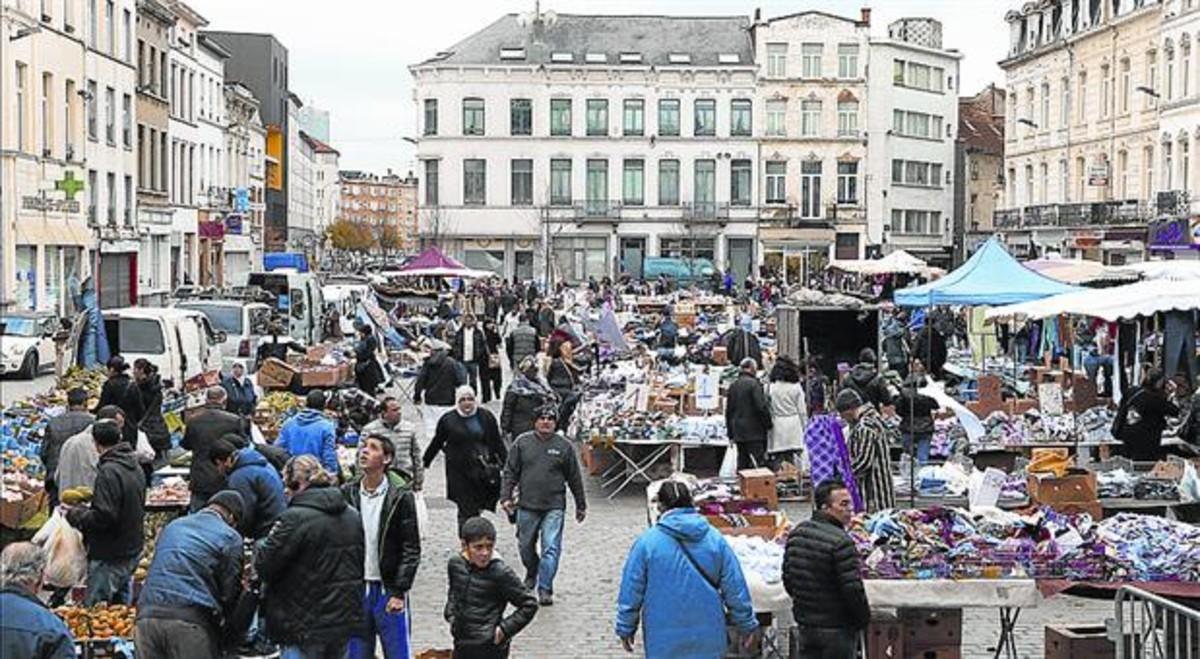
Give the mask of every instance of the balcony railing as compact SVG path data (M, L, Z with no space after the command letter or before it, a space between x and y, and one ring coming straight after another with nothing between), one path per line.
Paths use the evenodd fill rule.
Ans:
M582 203L575 205L575 214L577 219L619 219L621 212L621 203L613 200L587 200Z
M796 204L765 206L759 208L759 224L766 227L787 228L817 228L828 227L828 223L835 218L833 204L829 207L827 216L823 218L802 217Z
M704 202L693 202L683 204L683 218L687 220L728 220L730 216L730 203Z
M1152 219L1151 209L1146 203L1136 200L1121 200L1116 201L1037 205L1016 209L996 210L993 215L993 224L996 229L1012 229L1050 227L1058 227L1065 228L1100 225L1123 225L1143 223Z

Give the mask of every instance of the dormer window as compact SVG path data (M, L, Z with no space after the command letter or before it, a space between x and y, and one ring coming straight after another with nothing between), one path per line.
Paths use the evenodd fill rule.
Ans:
M640 53L632 52L621 52L619 58L621 63L639 63L642 61L642 57Z
M585 62L590 63L598 63L602 64L607 62L607 56L603 53L585 53Z
M736 64L740 63L740 56L735 53L722 53L718 55L718 62L721 64Z
M668 57L670 64L691 64L691 56L686 53L670 53Z
M551 55L551 62L560 63L568 63L573 62L573 54L569 52L553 52Z
M520 60L525 60L525 49L518 47L510 47L508 48L501 48L500 53L500 59L505 61Z

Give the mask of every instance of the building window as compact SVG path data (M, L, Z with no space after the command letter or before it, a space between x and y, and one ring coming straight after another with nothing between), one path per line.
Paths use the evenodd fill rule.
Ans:
M511 206L522 206L533 205L533 161L529 159L514 159L510 161L511 179Z
M940 127L942 120L941 116L901 110L893 110L893 131L900 136L928 139L940 139Z
M26 93L28 67L21 63L16 63L15 67L16 87L16 115L17 147L18 151L26 151L27 98ZM8 38L1 35L0 38Z
M658 110L658 136L678 136L681 134L680 129L680 101L677 99L660 99Z
M126 227L133 227L133 211L134 205L133 182L132 176L125 175L123 180L124 188L123 222Z
M858 58L859 52L859 48L858 44L838 44L838 76L842 79L851 79L859 77Z
M132 63L132 35L133 31L132 24L132 16L130 11L127 9L123 11L123 23L124 49L123 53L125 62Z
M788 47L786 43L769 43L767 46L767 76L774 78L785 78L787 74L786 70L787 50Z
M943 166L939 163L935 163L915 161L892 160L892 182L896 184L913 186L938 188L942 187L941 175Z
M805 78L820 78L822 75L822 64L821 60L823 48L823 44L819 43L805 43L801 45L802 65L802 76Z
M424 119L423 134L426 136L434 136L438 134L438 99L424 99Z
M694 136L716 136L716 104L714 99L697 99L694 103Z
M766 134L769 136L786 136L785 124L786 120L786 101L782 100L770 100L766 102Z
M644 204L644 161L640 159L625 159L623 165L623 203L627 205L640 206Z
M1128 114L1130 110L1131 82L1131 64L1129 58L1121 59L1120 66L1120 110L1121 114Z
M482 205L486 203L486 161L482 159L467 159L463 161L464 203L468 205Z
M640 136L644 135L644 106L645 104L643 99L625 99L623 106L623 131L625 136Z
M819 132L821 108L821 102L816 100L807 100L801 102L801 135L806 137L817 136Z
M1154 90L1158 90L1157 71L1157 61L1156 52L1152 51L1147 53L1147 86ZM1144 109L1153 109L1156 105L1156 100L1153 94L1145 94Z
M551 136L570 136L572 131L571 128L571 99L551 99Z
M462 108L463 112L463 125L462 129L463 135L481 136L485 134L485 107L483 99L475 98L469 98L463 100Z
M1163 154L1163 179L1162 190L1173 190L1173 152L1172 144L1168 142L1163 144L1162 148Z
M97 221L97 214L98 192L97 188L98 178L96 170L88 170L88 182L87 186L88 198L88 222L94 225Z
M1126 198L1128 194L1128 153L1123 150L1118 152L1117 157L1117 170L1115 178L1117 186L1117 199Z
M1175 60L1174 50L1167 48L1166 53L1165 86L1165 98L1169 101L1173 100L1174 96Z
M116 226L117 192L116 178L114 173L110 172L106 176L107 203L106 212L106 223L111 226Z
M115 89L110 87L106 89L105 101L106 103L106 140L108 144L115 145L116 104Z
M1050 86L1048 82L1041 85L1042 96L1041 119L1041 129L1048 130L1051 125L1051 109Z
M659 160L658 201L660 206L677 206L680 202L680 162L676 160Z
M1070 111L1069 96L1069 89L1070 87L1069 78L1064 77L1060 80L1059 103L1059 121L1058 123L1060 128L1066 128L1069 124Z
M92 48L98 48L98 32L99 12L97 4L97 0L88 0L89 43Z
M846 101L838 103L838 135L841 137L856 137L858 133L857 125L859 105L857 101Z
M771 204L781 204L786 202L786 162L776 161L766 163L766 203Z
M1185 48L1181 50L1181 97L1186 99L1190 94L1190 83L1191 73L1190 68L1191 56L1190 49Z
M132 97L126 93L122 99L122 114L123 146L127 148L132 148L132 116L133 112L132 105Z
M750 206L752 195L752 165L749 159L731 161L731 187L730 200L732 206Z
M858 161L845 161L837 164L838 177L837 188L838 203L850 205L858 203L857 193Z
M816 218L821 217L821 184L822 162L817 160L809 160L801 163L801 217L808 218Z
M1101 107L1100 112L1102 118L1107 118L1111 110L1111 88L1110 67L1104 64L1101 68L1100 103Z
M1086 120L1086 105L1087 83L1087 76L1086 72L1080 72L1078 76L1077 91L1076 123L1084 123Z
M49 73L44 73L42 79L41 104L42 144L43 154L48 155L52 151L53 139L52 97L53 81L53 76Z
M602 212L607 208L608 196L608 161L603 159L588 159L586 163L585 202L589 212Z
M694 186L693 205L697 212L706 215L715 215L715 205L716 185L715 172L716 168L715 160L707 159L699 159L694 162Z
M914 62L897 59L893 61L893 85L937 93L942 93L944 89L944 69Z
M572 172L572 164L570 159L552 159L550 163L551 178L550 183L550 205L570 205L572 201L572 188L571 184Z
M752 102L748 99L735 99L731 101L731 121L730 136L750 136L752 133Z
M586 134L589 136L606 136L608 132L608 101L605 99L588 99L586 103Z
M64 150L64 159L68 160L73 160L73 145L71 141L73 130L73 117L72 104L76 94L76 89L74 81L68 80L65 84L64 90L63 107L63 114L64 120L63 124Z
M892 209L891 214L891 227L894 232L904 234L918 234L927 235L939 233L941 229L941 213L937 211Z
M527 136L532 135L532 101L529 99L512 99L510 102L510 129L511 135L518 136Z
M1189 143L1186 138L1179 143L1180 159L1181 168L1180 171L1180 189L1185 192L1189 191L1190 169L1190 154Z
M88 96L86 100L87 106L87 114L88 136L92 141L98 141L98 125L97 106L99 101L96 82L90 79L87 83L87 88Z
M114 21L115 6L113 0L106 0L105 7L105 27L107 39L107 51L110 56L116 57L116 33Z

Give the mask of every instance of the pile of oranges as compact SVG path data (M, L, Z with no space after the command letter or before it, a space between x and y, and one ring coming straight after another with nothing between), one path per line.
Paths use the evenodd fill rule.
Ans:
M89 639L130 638L133 634L136 610L130 606L100 604L92 608L78 607L58 607L54 612L64 620L76 640Z

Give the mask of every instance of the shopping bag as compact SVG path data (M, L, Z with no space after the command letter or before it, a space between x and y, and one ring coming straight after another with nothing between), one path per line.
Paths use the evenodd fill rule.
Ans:
M418 528L419 534L422 539L426 536L426 532L429 522L428 509L422 492L415 492L414 499L418 524Z
M1184 467L1184 472L1180 481L1178 488L1181 503L1193 503L1200 502L1200 475L1198 475L1197 470L1191 461L1186 461Z
M71 526L59 511L55 510L49 519L33 538L33 542L42 546L47 556L44 572L44 580L46 584L61 588L72 587L82 582L87 570L87 559L82 534Z
M731 480L737 477L738 451L736 443L730 443L725 452L719 472L719 478Z

